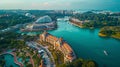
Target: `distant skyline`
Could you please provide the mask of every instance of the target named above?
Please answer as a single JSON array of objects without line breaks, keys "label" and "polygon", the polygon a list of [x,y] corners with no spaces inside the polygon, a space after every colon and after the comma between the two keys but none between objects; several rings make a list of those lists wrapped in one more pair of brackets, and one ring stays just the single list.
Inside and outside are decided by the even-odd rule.
[{"label": "distant skyline", "polygon": [[65,10],[68,9],[91,9],[106,10],[116,10],[120,11],[120,0],[0,0],[0,9],[34,9],[49,10],[56,10],[61,9],[59,10],[63,9]]}]

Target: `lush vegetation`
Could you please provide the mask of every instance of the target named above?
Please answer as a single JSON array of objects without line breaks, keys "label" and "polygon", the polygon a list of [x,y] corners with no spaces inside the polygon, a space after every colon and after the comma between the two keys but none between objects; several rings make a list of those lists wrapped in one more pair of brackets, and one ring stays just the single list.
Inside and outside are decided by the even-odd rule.
[{"label": "lush vegetation", "polygon": [[96,64],[97,63],[92,60],[86,60],[80,59],[82,58],[77,59],[71,63],[64,63],[64,55],[58,50],[53,49],[54,47],[53,48],[52,44],[45,42],[38,42],[40,43],[44,46],[48,46],[50,48],[48,48],[52,54],[54,58],[56,66],[57,67],[98,67],[98,65]]},{"label": "lush vegetation", "polygon": [[[51,53],[54,58],[56,66],[60,66],[59,65],[64,63],[64,56],[62,52],[56,49],[53,48],[55,47],[51,44],[50,43],[41,41],[40,43],[38,40],[38,43],[42,44],[44,46],[50,47],[47,49],[49,49]],[[51,61],[53,61],[52,58]]]},{"label": "lush vegetation", "polygon": [[[16,33],[11,32],[8,32],[4,33],[0,33],[0,54],[4,52],[5,51],[15,49],[13,52],[17,55],[16,56],[22,59],[21,61],[24,65],[28,67],[29,66],[30,67],[30,66],[33,67],[33,66],[32,65],[32,63],[30,63],[30,59],[33,60],[35,66],[34,67],[36,67],[38,67],[40,65],[41,57],[36,50],[33,49],[28,47],[25,43],[27,41],[31,41],[32,40],[33,41],[35,37],[31,36],[23,35]],[[0,66],[4,66],[5,62],[3,58],[1,61],[0,59]]]},{"label": "lush vegetation", "polygon": [[16,47],[17,48],[22,48],[24,46],[25,42],[23,40],[19,40],[20,34],[9,32],[5,32],[7,33],[1,33],[0,36],[0,52],[1,52],[7,49],[11,49]]},{"label": "lush vegetation", "polygon": [[[29,67],[27,66],[33,67],[33,65],[34,63],[34,67],[38,67],[40,64],[41,59],[42,59],[40,55],[39,55],[37,51],[29,47],[25,46],[24,47],[20,49],[16,49],[16,51],[13,51],[16,53],[17,57],[21,58],[22,59],[21,62],[23,62],[24,66]],[[33,63],[32,65],[31,59],[33,62]]]},{"label": "lush vegetation", "polygon": [[33,39],[36,37],[31,36],[23,35],[16,33],[11,32],[8,32],[4,33],[0,33],[0,52],[1,52],[7,49],[10,49],[17,48],[15,49],[19,48],[19,49],[24,47],[25,45],[25,41],[35,40]]},{"label": "lush vegetation", "polygon": [[105,36],[110,37],[111,37],[115,38],[120,39],[120,13],[115,13],[109,14],[111,13],[102,14],[104,13],[100,13],[96,14],[98,13],[88,12],[84,12],[86,13],[79,14],[72,16],[75,18],[77,18],[82,21],[88,20],[90,22],[85,22],[81,25],[77,24],[79,26],[81,26],[85,28],[101,28],[100,33],[99,31],[99,36],[107,37]]},{"label": "lush vegetation", "polygon": [[3,67],[5,64],[4,56],[0,56],[0,67]]},{"label": "lush vegetation", "polygon": [[120,39],[120,26],[108,26],[101,28],[101,29],[99,33],[100,36],[106,36],[115,38]]},{"label": "lush vegetation", "polygon": [[0,15],[0,29],[2,29],[6,28],[10,26],[13,26],[17,24],[22,24],[26,23],[31,22],[35,19],[28,17],[27,17],[24,15],[14,13],[8,14],[10,13],[6,14],[7,13]]},{"label": "lush vegetation", "polygon": [[57,67],[98,67],[98,65],[92,60],[84,60],[80,58],[76,60],[71,63],[62,64]]},{"label": "lush vegetation", "polygon": [[72,17],[77,18],[82,21],[89,20],[89,22],[85,23],[83,23],[83,27],[91,27],[95,28],[107,26],[120,26],[120,18],[116,16],[120,16],[120,13],[115,13],[111,14],[107,13],[109,14],[100,14],[102,13],[97,14],[92,12],[85,12],[85,13],[73,15],[75,16]]},{"label": "lush vegetation", "polygon": [[[17,24],[22,24],[32,22],[39,18],[40,17],[45,15],[49,15],[52,19],[54,21],[56,21],[58,17],[71,16],[72,16],[72,13],[67,12],[67,10],[59,11],[58,12],[53,10],[0,10],[0,30],[6,28],[10,26],[13,26]],[[24,15],[27,13],[29,13],[35,16],[34,18],[28,17]]]}]

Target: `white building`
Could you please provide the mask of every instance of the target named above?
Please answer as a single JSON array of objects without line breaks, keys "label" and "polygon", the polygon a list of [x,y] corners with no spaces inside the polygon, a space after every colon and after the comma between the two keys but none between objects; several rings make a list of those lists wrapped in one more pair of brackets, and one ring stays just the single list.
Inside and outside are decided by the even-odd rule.
[{"label": "white building", "polygon": [[47,14],[46,16],[41,17],[34,22],[37,23],[47,23],[52,22],[51,16],[50,18]]},{"label": "white building", "polygon": [[29,24],[23,29],[21,30],[24,31],[35,31],[46,30],[50,30],[55,28],[56,26],[56,22],[52,21],[51,17],[47,16],[42,16],[44,17],[41,17],[34,22],[35,23]]}]

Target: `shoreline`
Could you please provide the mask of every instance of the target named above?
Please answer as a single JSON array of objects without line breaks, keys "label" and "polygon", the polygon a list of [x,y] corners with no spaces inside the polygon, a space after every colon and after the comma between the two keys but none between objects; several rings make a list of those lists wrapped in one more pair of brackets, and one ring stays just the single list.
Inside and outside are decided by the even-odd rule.
[{"label": "shoreline", "polygon": [[100,33],[97,34],[101,37],[107,37],[107,35]]},{"label": "shoreline", "polygon": [[11,52],[13,53],[9,53],[14,56],[14,62],[20,66],[20,67],[24,67],[24,65],[22,63],[18,62],[17,58],[15,54],[16,53]]},{"label": "shoreline", "polygon": [[[114,35],[109,36],[105,34],[99,33],[98,32],[98,36],[103,37],[109,37],[114,38],[120,40],[120,37],[118,37]],[[81,24],[81,26],[76,23],[73,22],[69,20],[71,24],[77,27],[82,28],[86,28],[88,27],[83,27]],[[89,27],[89,29],[95,29],[93,27]]]},{"label": "shoreline", "polygon": [[[57,38],[57,37],[50,34],[46,32],[45,32],[41,34],[40,33],[40,38],[41,40],[39,41],[47,42],[53,45],[54,47],[54,49],[58,49],[59,51],[63,53],[64,57],[64,62],[68,61],[71,62],[76,59],[76,55],[74,51],[70,45],[66,42],[62,39],[64,38]],[[52,41],[56,43],[51,43],[51,38],[50,38],[51,36],[53,40],[54,37],[54,41]],[[48,35],[50,36],[47,36],[47,37],[46,36],[43,37],[43,35]],[[68,48],[69,50],[67,54],[66,52]],[[72,51],[71,57],[68,53],[71,53]],[[46,37],[47,38],[45,40],[44,39],[44,37]],[[60,46],[60,47],[58,47],[56,46]],[[61,46],[59,45],[63,45]],[[69,52],[70,50],[71,52]],[[49,39],[49,40],[48,41],[48,39]]]},{"label": "shoreline", "polygon": [[83,28],[82,23],[79,22],[72,19],[72,18],[68,20],[70,21],[70,23],[75,26],[82,28]]},{"label": "shoreline", "polygon": [[82,29],[87,29],[94,30],[96,28],[92,27],[88,27],[80,26],[70,21],[69,23],[73,24],[72,25]]},{"label": "shoreline", "polygon": [[100,33],[97,34],[101,37],[108,37],[120,40],[120,38],[113,35],[110,36]]},{"label": "shoreline", "polygon": [[14,63],[21,67],[25,67],[24,66],[22,63],[18,62],[17,58],[15,54],[16,53],[11,52],[11,53],[6,52],[1,54],[0,55],[9,54],[13,56],[14,58]]},{"label": "shoreline", "polygon": [[85,28],[82,26],[80,26],[75,23],[74,24],[71,20],[70,22],[71,24],[80,28]]},{"label": "shoreline", "polygon": [[83,24],[81,22],[79,26],[79,24],[76,24],[80,22],[69,20],[71,24],[77,27],[82,28],[93,29],[95,28],[93,27],[87,27],[83,26]]}]

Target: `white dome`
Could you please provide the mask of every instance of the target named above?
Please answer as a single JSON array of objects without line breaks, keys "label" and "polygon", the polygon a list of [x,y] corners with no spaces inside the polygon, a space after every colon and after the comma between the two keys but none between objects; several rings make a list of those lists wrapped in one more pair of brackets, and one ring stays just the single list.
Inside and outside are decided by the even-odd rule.
[{"label": "white dome", "polygon": [[44,17],[40,17],[36,22],[37,23],[45,23],[52,22],[52,21],[51,17],[47,16],[42,16]]},{"label": "white dome", "polygon": [[30,13],[26,13],[25,16],[30,17],[31,17],[31,14]]},{"label": "white dome", "polygon": [[28,29],[32,29],[33,28],[33,24],[30,24],[25,27]]}]

